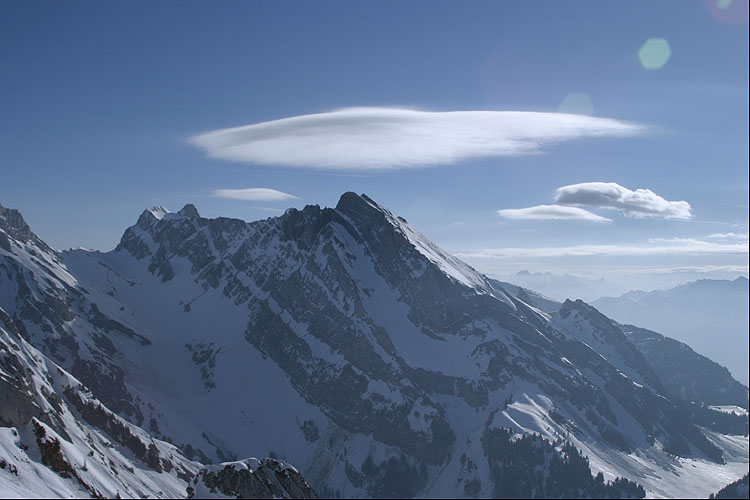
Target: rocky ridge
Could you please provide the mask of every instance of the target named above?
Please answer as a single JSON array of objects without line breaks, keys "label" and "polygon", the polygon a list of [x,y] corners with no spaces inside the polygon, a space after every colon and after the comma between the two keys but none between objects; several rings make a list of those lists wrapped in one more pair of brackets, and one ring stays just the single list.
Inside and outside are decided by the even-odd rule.
[{"label": "rocky ridge", "polygon": [[158,207],[144,212],[111,253],[78,250],[47,255],[31,245],[13,240],[0,265],[4,302],[27,338],[64,367],[76,370],[99,398],[135,423],[147,424],[151,433],[179,444],[188,456],[205,461],[231,461],[253,449],[293,462],[320,493],[379,497],[383,483],[392,485],[394,495],[490,496],[497,486],[491,454],[481,443],[503,428],[516,436],[537,435],[551,443],[570,443],[587,455],[594,472],[603,471],[606,480],[637,475],[651,492],[662,493],[660,485],[641,473],[643,461],[666,470],[696,461],[724,468],[723,440],[680,414],[681,399],[666,396],[663,381],[622,331],[583,303],[569,303],[559,312],[540,310],[529,295],[523,299],[444,252],[407,223],[367,197],[346,192],[335,208],[290,209],[282,216],[252,223],[227,218],[205,219],[191,205],[174,214]]}]

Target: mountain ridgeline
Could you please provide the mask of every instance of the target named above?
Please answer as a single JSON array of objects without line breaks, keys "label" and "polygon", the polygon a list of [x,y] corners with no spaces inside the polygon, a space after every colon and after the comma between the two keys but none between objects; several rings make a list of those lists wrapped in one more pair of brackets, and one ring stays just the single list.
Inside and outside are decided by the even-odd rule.
[{"label": "mountain ridgeline", "polygon": [[689,345],[694,349],[729,369],[733,376],[744,384],[748,384],[749,352],[750,345],[748,333],[750,316],[748,306],[750,288],[747,278],[741,276],[733,280],[698,280],[670,289],[647,292],[633,291],[618,297],[603,297],[591,303],[598,309],[618,321],[657,331]]},{"label": "mountain ridgeline", "polygon": [[[537,303],[540,295],[502,286],[439,248],[402,219],[364,195],[345,193],[335,208],[289,209],[280,217],[250,223],[230,218],[204,219],[191,204],[174,214],[161,207],[144,211],[113,252],[55,251],[33,235],[17,213],[4,209],[0,218],[0,301],[23,338],[82,383],[103,406],[174,448],[187,461],[230,464],[191,475],[192,494],[221,477],[236,484],[248,463],[236,459],[253,454],[279,458],[294,464],[314,489],[325,496],[370,497],[610,496],[677,495],[707,495],[725,486],[714,472],[743,476],[747,463],[736,450],[747,446],[747,416],[715,412],[700,403],[728,405],[741,404],[743,386],[733,386],[733,396],[704,402],[678,387],[690,379],[689,366],[668,378],[629,330],[581,301],[566,302],[554,311]],[[699,462],[705,477],[694,483],[661,479]]]}]

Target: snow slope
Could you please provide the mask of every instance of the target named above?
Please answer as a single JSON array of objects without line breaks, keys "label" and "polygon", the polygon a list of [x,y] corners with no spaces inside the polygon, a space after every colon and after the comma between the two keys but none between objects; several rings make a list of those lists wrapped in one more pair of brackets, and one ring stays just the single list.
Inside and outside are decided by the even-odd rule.
[{"label": "snow slope", "polygon": [[601,471],[608,481],[622,475],[643,484],[651,495],[662,496],[688,491],[664,478],[697,470],[702,479],[691,484],[694,495],[705,496],[728,483],[722,479],[747,465],[747,436],[717,437],[680,412],[686,402],[665,396],[660,379],[623,334],[580,304],[571,303],[567,316],[542,310],[548,302],[528,296],[530,304],[438,248],[407,223],[367,197],[346,192],[335,209],[312,206],[253,224],[233,219],[204,219],[191,205],[174,214],[160,208],[145,211],[110,253],[75,250],[60,254],[42,247],[29,236],[8,238],[10,244],[0,249],[0,302],[35,346],[82,380],[108,406],[157,437],[178,444],[189,459],[224,463],[252,453],[278,457],[295,464],[320,494],[360,497],[384,494],[384,483],[394,496],[491,496],[498,486],[497,466],[484,444],[502,428],[521,435],[538,434],[551,441],[567,440],[589,456],[593,472]]},{"label": "snow slope", "polygon": [[[94,496],[136,498],[148,496],[172,498],[185,496],[187,483],[201,468],[200,464],[186,459],[177,448],[168,443],[153,439],[141,429],[123,420],[101,405],[79,381],[42,355],[15,332],[16,327],[8,315],[0,308],[0,351],[4,359],[0,364],[0,382],[3,386],[3,407],[0,411],[0,459],[5,465],[0,472],[0,497],[65,497],[69,498]],[[60,451],[49,450],[57,446]]]}]

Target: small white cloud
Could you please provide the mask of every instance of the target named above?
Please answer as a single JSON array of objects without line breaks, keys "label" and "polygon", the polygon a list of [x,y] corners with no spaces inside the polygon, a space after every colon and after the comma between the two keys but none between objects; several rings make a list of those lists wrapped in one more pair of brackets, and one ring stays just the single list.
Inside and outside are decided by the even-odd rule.
[{"label": "small white cloud", "polygon": [[643,127],[618,120],[562,113],[481,111],[432,112],[404,109],[363,107],[299,116],[233,128],[210,131],[190,138],[190,143],[204,150],[211,157],[238,162],[323,169],[365,170],[407,168],[454,163],[473,158],[508,156],[540,152],[544,145],[585,137],[632,135],[642,131]]},{"label": "small white cloud", "polygon": [[298,199],[296,196],[273,189],[267,188],[249,188],[245,189],[221,189],[213,191],[214,196],[231,199],[235,199],[249,201],[284,201]]},{"label": "small white cloud", "polygon": [[580,205],[621,210],[628,217],[654,217],[672,219],[692,219],[691,206],[687,201],[669,201],[648,189],[638,189],[634,191],[612,182],[587,182],[558,188],[555,200],[558,204],[571,205]]},{"label": "small white cloud", "polygon": [[539,205],[531,207],[518,209],[507,209],[499,210],[498,214],[504,218],[513,219],[536,220],[583,220],[597,222],[611,222],[611,219],[603,217],[582,208],[557,205]]}]

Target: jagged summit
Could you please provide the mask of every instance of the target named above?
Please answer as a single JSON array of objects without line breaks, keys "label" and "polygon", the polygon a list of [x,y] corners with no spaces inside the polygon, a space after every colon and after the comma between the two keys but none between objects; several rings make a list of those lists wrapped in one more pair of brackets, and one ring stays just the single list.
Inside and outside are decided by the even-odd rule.
[{"label": "jagged summit", "polygon": [[180,210],[178,212],[179,215],[190,218],[196,218],[200,217],[199,213],[194,204],[188,203]]},{"label": "jagged summit", "polygon": [[[507,497],[504,458],[518,435],[536,434],[547,441],[545,457],[563,460],[554,444],[567,439],[589,457],[591,470],[603,470],[606,477],[638,477],[656,497],[694,494],[683,475],[672,480],[671,470],[690,471],[691,462],[700,459],[702,491],[707,494],[721,487],[715,478],[725,474],[724,451],[730,467],[746,467],[715,433],[720,431],[715,413],[664,393],[644,354],[635,350],[620,327],[580,301],[557,304],[490,279],[444,251],[401,218],[363,194],[345,193],[335,208],[307,207],[253,223],[231,218],[200,218],[190,205],[175,213],[158,208],[144,212],[113,252],[65,251],[55,263],[36,247],[9,239],[13,252],[0,251],[0,303],[30,342],[89,388],[112,411],[185,450],[186,458],[205,462],[231,462],[248,455],[273,456],[296,465],[324,496],[373,497]],[[246,473],[243,465],[209,471],[192,487],[197,495],[222,475],[231,483]],[[540,473],[527,484],[547,484],[546,459],[527,468]],[[729,415],[731,431],[748,421]],[[552,306],[541,310],[528,305],[527,301]],[[690,379],[675,361],[672,368]]]},{"label": "jagged summit", "polygon": [[29,226],[24,219],[19,210],[5,208],[0,203],[0,230],[2,230],[15,239],[22,241],[26,241],[30,239],[34,236]]},{"label": "jagged summit", "polygon": [[[318,238],[327,239],[340,230],[347,232],[351,237],[364,244],[385,267],[400,268],[403,260],[410,261],[410,266],[416,266],[422,271],[430,269],[430,263],[451,280],[486,294],[492,294],[513,308],[512,302],[501,289],[495,289],[483,275],[462,261],[444,251],[413,227],[402,217],[397,216],[365,194],[345,192],[340,198],[335,208],[322,208],[318,205],[307,205],[303,209],[289,208],[280,216],[260,221],[248,222],[232,218],[203,219],[211,227],[221,227],[228,237],[246,238],[257,232],[265,233],[269,231],[269,226],[276,228],[282,241],[292,242],[301,249],[310,250]],[[182,223],[186,219],[190,220],[199,217],[197,209],[189,203],[176,214],[161,206],[144,211],[137,224],[126,231],[117,249],[127,249],[131,254],[140,258],[148,254],[155,254],[165,245],[163,252],[174,252],[175,247],[195,233],[202,231],[203,224]],[[165,228],[180,225],[179,236]],[[152,264],[160,269],[167,264],[160,259],[160,264]],[[405,273],[414,275],[411,270],[404,269]]]},{"label": "jagged summit", "polygon": [[55,258],[57,253],[35,234],[27,223],[19,210],[5,208],[0,203],[0,248],[12,253],[11,239],[18,243],[35,245]]},{"label": "jagged summit", "polygon": [[163,219],[165,215],[171,213],[165,206],[158,205],[144,211],[144,214],[148,213],[155,218],[159,220]]},{"label": "jagged summit", "polygon": [[378,204],[364,193],[360,195],[353,192],[344,192],[341,196],[337,204],[336,209],[340,211],[347,211],[361,209],[374,209],[382,211],[385,209]]},{"label": "jagged summit", "polygon": [[201,217],[195,205],[188,203],[176,213],[171,212],[169,209],[161,205],[157,205],[143,211],[137,221],[136,226],[144,230],[149,231],[155,228],[159,222],[164,221],[187,219],[196,219]]},{"label": "jagged summit", "polygon": [[393,226],[398,226],[399,224],[396,217],[386,208],[364,194],[359,195],[352,192],[345,192],[340,198],[334,210],[341,214],[356,225],[369,230],[373,230],[383,224],[389,224]]},{"label": "jagged summit", "polygon": [[[365,194],[360,195],[353,192],[345,192],[340,198],[335,208],[321,207],[316,204],[310,204],[301,209],[289,208],[281,215],[269,219],[289,219],[309,221],[313,218],[318,218],[322,215],[328,222],[334,210],[345,215],[352,215],[358,218],[370,218],[379,214],[381,221],[397,218],[384,207]],[[163,205],[157,205],[144,210],[139,218],[140,225],[149,227],[156,221],[166,221],[184,218],[200,218],[199,212],[194,204],[188,203],[176,213],[172,212]],[[398,216],[402,223],[406,220]]]}]

